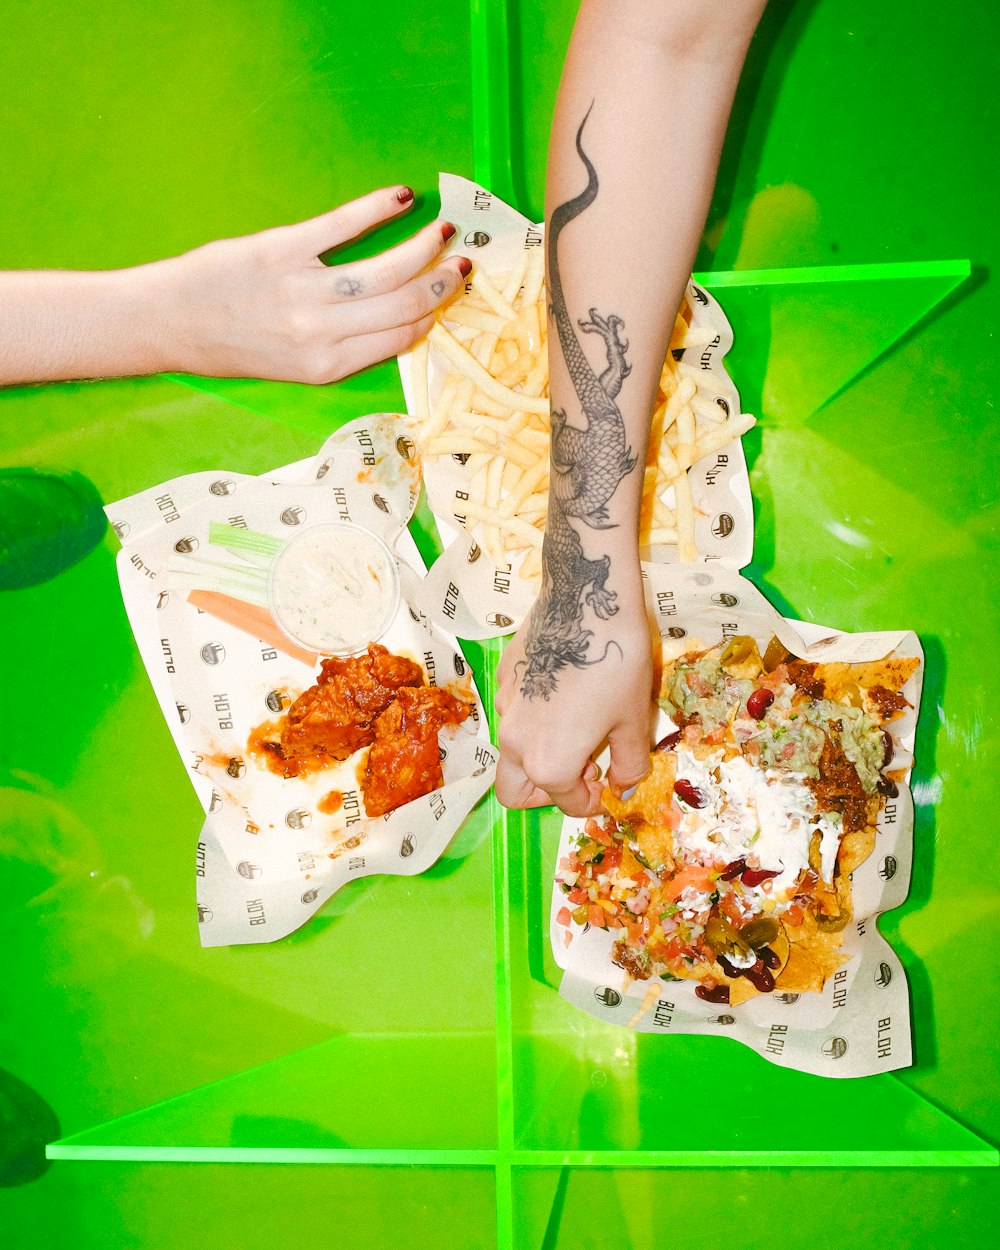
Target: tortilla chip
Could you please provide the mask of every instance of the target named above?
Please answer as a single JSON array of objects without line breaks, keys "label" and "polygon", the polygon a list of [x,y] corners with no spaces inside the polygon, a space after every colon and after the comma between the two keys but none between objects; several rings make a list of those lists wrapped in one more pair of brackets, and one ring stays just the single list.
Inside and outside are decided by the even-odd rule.
[{"label": "tortilla chip", "polygon": [[869,825],[864,828],[842,835],[837,860],[842,876],[849,877],[872,853],[875,847],[876,831],[875,826]]}]

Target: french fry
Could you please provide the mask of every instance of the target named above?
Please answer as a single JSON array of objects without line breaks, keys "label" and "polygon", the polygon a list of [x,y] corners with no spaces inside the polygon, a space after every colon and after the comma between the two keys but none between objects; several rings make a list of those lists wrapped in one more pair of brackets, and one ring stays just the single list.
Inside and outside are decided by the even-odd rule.
[{"label": "french fry", "polygon": [[[548,502],[550,425],[547,341],[548,327],[543,248],[521,251],[508,273],[490,275],[477,268],[466,292],[441,313],[437,323],[413,355],[414,412],[417,439],[423,455],[462,457],[469,499],[454,508],[498,567],[510,562],[524,580],[535,581],[541,576],[541,553]],[[697,462],[739,438],[754,424],[754,417],[728,415],[729,389],[715,375],[673,355],[711,345],[715,333],[693,325],[687,304],[676,317],[660,377],[642,485],[640,544],[676,546],[679,560],[689,562],[698,558],[695,536],[695,506],[687,471]],[[448,369],[437,400],[429,399],[428,360],[431,351],[444,358]]]}]

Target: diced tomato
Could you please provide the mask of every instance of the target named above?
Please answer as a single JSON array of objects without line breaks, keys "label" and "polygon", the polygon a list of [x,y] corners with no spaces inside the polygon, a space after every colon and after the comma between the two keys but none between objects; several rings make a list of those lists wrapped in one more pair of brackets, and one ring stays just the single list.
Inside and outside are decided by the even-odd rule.
[{"label": "diced tomato", "polygon": [[782,913],[782,919],[792,926],[796,926],[800,924],[804,918],[804,909],[799,903],[793,903]]},{"label": "diced tomato", "polygon": [[700,698],[712,694],[713,688],[703,676],[694,670],[689,670],[685,675],[685,680],[688,687],[696,696]]},{"label": "diced tomato", "polygon": [[737,898],[736,894],[731,891],[727,891],[720,896],[719,907],[726,920],[738,929],[744,922],[744,917]]},{"label": "diced tomato", "polygon": [[557,923],[564,926],[568,926],[571,922],[572,916],[570,909],[566,907],[564,907],[559,910],[556,917]]},{"label": "diced tomato", "polygon": [[670,802],[660,805],[660,814],[661,822],[667,830],[673,833],[679,828],[683,818],[683,812],[676,799],[671,798]]},{"label": "diced tomato", "polygon": [[687,865],[666,884],[663,890],[664,895],[672,901],[678,899],[685,889],[692,887],[698,891],[711,892],[715,886],[712,870],[700,865]]}]

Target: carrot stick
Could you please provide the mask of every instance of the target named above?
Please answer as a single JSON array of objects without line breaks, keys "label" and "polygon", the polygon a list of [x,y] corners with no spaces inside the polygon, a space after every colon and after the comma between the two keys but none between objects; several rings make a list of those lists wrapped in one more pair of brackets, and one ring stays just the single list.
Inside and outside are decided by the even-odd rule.
[{"label": "carrot stick", "polygon": [[319,658],[317,654],[295,644],[283,633],[266,607],[250,604],[220,592],[201,590],[194,590],[188,594],[187,601],[194,607],[202,610],[249,634],[270,646],[314,668]]}]

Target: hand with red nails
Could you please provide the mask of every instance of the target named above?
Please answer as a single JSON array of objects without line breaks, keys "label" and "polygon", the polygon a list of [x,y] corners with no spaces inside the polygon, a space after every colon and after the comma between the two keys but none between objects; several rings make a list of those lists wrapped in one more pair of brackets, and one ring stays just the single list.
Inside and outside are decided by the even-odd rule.
[{"label": "hand with red nails", "polygon": [[408,186],[380,189],[312,219],[251,235],[212,242],[176,257],[128,269],[104,272],[26,271],[0,273],[0,319],[8,329],[0,342],[0,385],[169,371],[225,377],[252,377],[320,384],[334,381],[406,350],[430,330],[435,309],[457,292],[472,266],[463,256],[438,259],[455,228],[436,220],[400,244],[366,260],[326,264],[319,257],[405,213],[414,201]]}]

